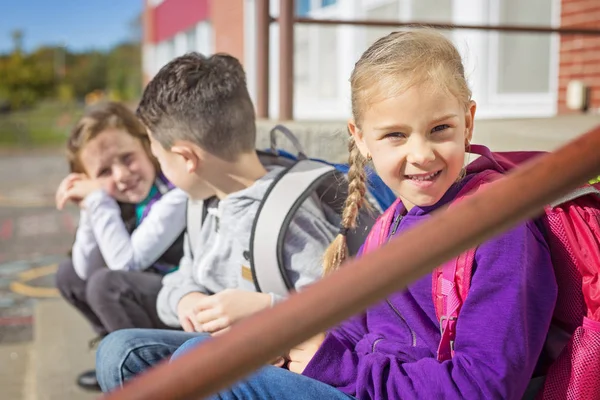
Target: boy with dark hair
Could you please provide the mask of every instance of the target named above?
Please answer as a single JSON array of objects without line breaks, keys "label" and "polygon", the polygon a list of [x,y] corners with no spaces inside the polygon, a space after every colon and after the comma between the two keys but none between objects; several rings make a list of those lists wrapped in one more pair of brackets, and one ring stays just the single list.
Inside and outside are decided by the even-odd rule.
[{"label": "boy with dark hair", "polygon": [[[255,150],[256,131],[254,109],[247,89],[244,71],[238,60],[228,55],[219,54],[208,57],[192,53],[175,59],[162,68],[145,90],[137,112],[150,134],[153,152],[160,162],[163,173],[177,186],[189,194],[191,201],[188,207],[196,207],[198,202],[204,207],[205,215],[197,240],[192,244],[188,234],[179,270],[165,277],[157,302],[158,314],[167,325],[183,328],[184,332],[165,330],[125,330],[112,333],[102,342],[97,355],[98,378],[104,391],[111,390],[155,363],[170,356],[179,346],[192,337],[221,332],[237,321],[270,306],[283,298],[273,293],[258,293],[252,287],[252,276],[247,266],[251,230],[261,202],[272,182],[283,171],[283,167],[264,167]],[[337,233],[337,227],[330,222],[315,195],[305,201],[294,216],[284,240],[283,261],[287,274],[296,290],[321,277],[322,254]]]}]

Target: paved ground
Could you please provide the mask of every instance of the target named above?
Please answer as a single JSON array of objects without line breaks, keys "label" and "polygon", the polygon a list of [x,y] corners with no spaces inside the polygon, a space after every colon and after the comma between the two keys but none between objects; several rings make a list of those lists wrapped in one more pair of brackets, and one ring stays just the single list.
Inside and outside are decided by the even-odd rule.
[{"label": "paved ground", "polygon": [[65,256],[72,242],[76,224],[77,210],[72,208],[64,212],[58,212],[51,202],[55,188],[67,171],[64,157],[59,153],[33,153],[28,154],[0,155],[0,180],[1,184],[0,199],[0,343],[28,342],[32,337],[32,321],[33,305],[36,300],[56,296],[56,292],[53,288],[53,275],[56,263]]}]

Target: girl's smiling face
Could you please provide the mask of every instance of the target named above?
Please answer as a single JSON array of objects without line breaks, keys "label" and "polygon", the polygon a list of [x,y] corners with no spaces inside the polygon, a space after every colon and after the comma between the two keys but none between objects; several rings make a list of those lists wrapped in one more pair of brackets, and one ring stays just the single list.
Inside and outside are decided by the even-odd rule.
[{"label": "girl's smiling face", "polygon": [[122,129],[106,129],[84,145],[80,154],[80,160],[88,176],[99,181],[103,189],[117,201],[136,204],[144,200],[149,194],[156,177],[156,170],[139,139],[134,137]]},{"label": "girl's smiling face", "polygon": [[473,123],[476,107],[474,102],[470,102],[467,111],[456,97],[446,91],[432,90],[430,86],[419,85],[411,87],[399,95],[373,103],[361,114],[360,129],[352,119],[349,123],[349,128],[363,156],[370,155],[376,170],[383,180],[401,199],[406,208],[429,206],[436,204],[459,177],[464,164],[466,148],[472,137]]}]

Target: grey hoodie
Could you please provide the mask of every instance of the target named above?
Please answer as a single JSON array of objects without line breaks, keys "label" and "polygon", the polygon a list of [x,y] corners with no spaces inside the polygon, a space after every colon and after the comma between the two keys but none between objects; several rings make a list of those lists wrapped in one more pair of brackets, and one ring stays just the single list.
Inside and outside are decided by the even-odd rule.
[{"label": "grey hoodie", "polygon": [[[212,201],[208,206],[208,211],[192,252],[189,238],[186,233],[183,257],[178,270],[165,276],[157,301],[158,315],[165,324],[175,327],[180,327],[177,314],[177,306],[182,297],[192,292],[199,292],[210,295],[228,288],[253,289],[244,279],[240,272],[243,266],[249,266],[248,261],[244,257],[244,252],[248,251],[252,226],[260,204],[271,183],[283,169],[282,167],[271,167],[266,175],[244,190],[233,193],[219,201]],[[297,290],[320,278],[322,269],[322,255],[337,233],[337,226],[329,222],[321,205],[317,198],[313,196],[308,198],[299,209],[291,223],[285,238],[284,249],[284,263],[291,281]],[[273,301],[282,300],[271,293]]]}]

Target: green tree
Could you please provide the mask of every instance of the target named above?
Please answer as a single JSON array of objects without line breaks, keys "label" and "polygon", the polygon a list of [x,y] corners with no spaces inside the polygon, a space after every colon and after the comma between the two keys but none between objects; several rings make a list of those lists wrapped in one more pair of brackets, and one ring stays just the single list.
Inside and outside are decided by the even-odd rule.
[{"label": "green tree", "polygon": [[67,55],[67,70],[65,80],[73,89],[73,93],[78,98],[83,98],[87,94],[95,90],[105,90],[107,87],[107,58],[106,54],[96,51],[74,54]]},{"label": "green tree", "polygon": [[140,45],[136,43],[124,43],[111,50],[108,56],[108,70],[107,85],[110,92],[119,100],[131,100],[137,98],[141,92],[141,83],[142,79],[141,72],[141,52]]},{"label": "green tree", "polygon": [[13,109],[27,107],[32,105],[41,98],[52,96],[54,94],[55,84],[52,68],[52,64],[49,65],[42,60],[48,56],[43,51],[34,53],[29,55],[25,55],[19,51],[15,51],[7,57],[3,57],[0,61],[0,92]]}]

